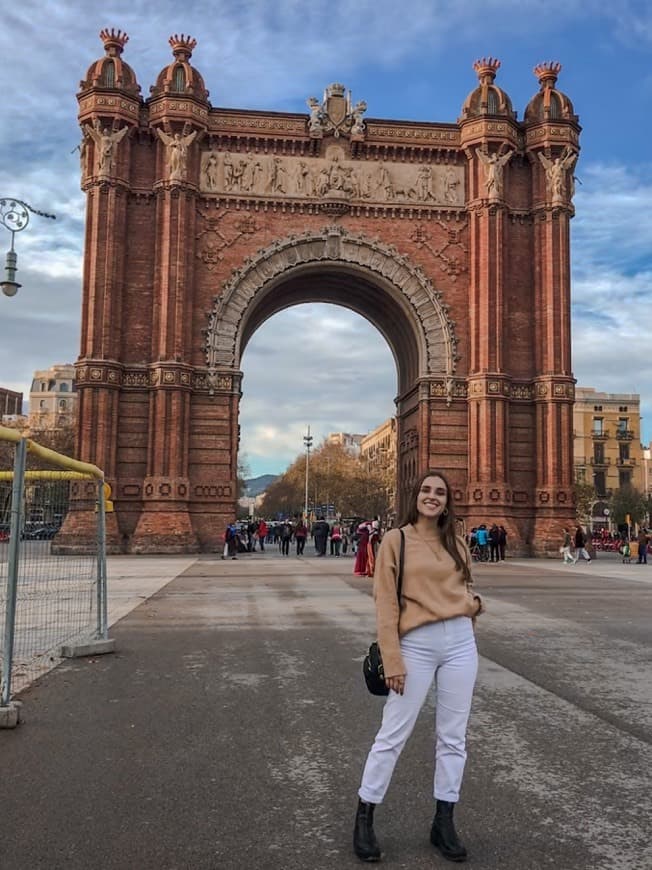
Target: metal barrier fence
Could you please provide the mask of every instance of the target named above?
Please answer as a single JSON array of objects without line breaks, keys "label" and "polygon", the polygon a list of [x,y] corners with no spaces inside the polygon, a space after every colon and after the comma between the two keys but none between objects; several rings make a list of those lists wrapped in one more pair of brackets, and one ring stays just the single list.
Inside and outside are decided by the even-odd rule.
[{"label": "metal barrier fence", "polygon": [[[58,663],[62,657],[112,651],[112,642],[108,640],[105,538],[105,490],[102,471],[94,466],[71,459],[41,446],[12,430],[0,427],[0,444],[5,458],[13,453],[13,468],[0,467],[0,727],[11,727],[18,723],[20,707],[11,698]],[[60,555],[56,553],[56,540],[60,530],[74,518],[75,504],[71,492],[72,481],[93,481],[97,491],[93,523],[95,535],[86,554]]]}]

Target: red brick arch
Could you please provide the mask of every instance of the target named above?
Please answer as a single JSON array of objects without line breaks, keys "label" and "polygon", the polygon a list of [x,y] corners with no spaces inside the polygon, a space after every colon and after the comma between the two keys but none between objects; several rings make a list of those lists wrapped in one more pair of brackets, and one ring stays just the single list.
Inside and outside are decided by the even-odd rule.
[{"label": "red brick arch", "polygon": [[[174,49],[188,55],[184,95],[173,89],[176,60],[163,71],[143,101],[136,72],[125,66],[113,82],[104,81],[95,62],[79,88],[81,178],[87,200],[80,352],[76,366],[80,457],[103,468],[115,494],[108,537],[111,548],[137,552],[181,552],[217,549],[236,503],[242,354],[255,331],[274,313],[301,302],[324,301],[353,308],[378,328],[392,350],[397,369],[398,493],[426,467],[440,467],[451,481],[458,511],[469,527],[487,521],[506,524],[512,551],[557,551],[560,529],[573,519],[572,407],[574,396],[570,328],[570,221],[573,215],[573,166],[579,152],[580,125],[569,100],[555,88],[559,63],[536,67],[542,93],[519,119],[507,95],[493,84],[500,64],[492,58],[474,64],[479,81],[456,122],[405,121],[364,117],[364,101],[352,104],[342,84],[327,86],[322,103],[309,99],[310,114],[212,107],[201,75],[189,64],[195,41],[173,39]],[[58,537],[71,548],[83,546],[85,530],[81,509]],[[127,41],[102,32],[108,58],[120,55]],[[546,110],[551,90],[564,111],[553,119]],[[552,166],[566,172],[563,187],[552,186]],[[499,98],[488,106],[487,89]]]},{"label": "red brick arch", "polygon": [[376,326],[390,344],[399,372],[399,392],[407,390],[421,377],[432,375],[450,377],[455,373],[457,344],[452,323],[439,293],[421,269],[392,247],[337,226],[280,239],[248,259],[227,281],[210,315],[206,341],[206,360],[210,371],[239,368],[244,347],[259,325],[271,315],[290,305],[305,301],[330,301],[356,310]]}]

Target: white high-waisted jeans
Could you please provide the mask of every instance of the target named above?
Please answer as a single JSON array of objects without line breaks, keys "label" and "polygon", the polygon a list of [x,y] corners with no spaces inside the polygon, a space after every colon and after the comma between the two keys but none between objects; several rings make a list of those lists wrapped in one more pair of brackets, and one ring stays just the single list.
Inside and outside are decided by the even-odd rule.
[{"label": "white high-waisted jeans", "polygon": [[478,657],[472,623],[468,617],[458,617],[422,626],[407,633],[399,642],[407,671],[404,695],[390,691],[383,710],[382,724],[367,758],[358,795],[364,802],[378,804],[383,801],[399,756],[414,726],[434,679],[436,684],[435,730],[436,734],[434,788],[434,799],[454,802],[458,801],[466,758],[466,731],[478,666]]}]

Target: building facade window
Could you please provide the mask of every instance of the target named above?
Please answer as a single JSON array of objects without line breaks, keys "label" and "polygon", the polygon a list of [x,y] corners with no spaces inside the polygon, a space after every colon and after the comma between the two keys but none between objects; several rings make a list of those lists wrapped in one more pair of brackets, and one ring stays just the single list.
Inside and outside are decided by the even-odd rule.
[{"label": "building facade window", "polygon": [[107,60],[104,64],[102,72],[102,85],[109,88],[115,87],[115,66],[113,60]]},{"label": "building facade window", "polygon": [[594,446],[594,463],[600,465],[605,464],[605,451],[603,443],[595,443]]},{"label": "building facade window", "polygon": [[602,497],[606,495],[605,476],[605,472],[596,472],[593,479],[594,487],[596,491],[597,495]]},{"label": "building facade window", "polygon": [[173,78],[173,90],[176,92],[184,92],[186,87],[185,74],[184,68],[181,66],[177,66],[174,71]]},{"label": "building facade window", "polygon": [[627,442],[626,444],[619,444],[619,458],[621,463],[627,461],[629,461],[630,457],[630,446]]},{"label": "building facade window", "polygon": [[626,487],[631,485],[631,473],[628,471],[619,471],[619,487]]},{"label": "building facade window", "polygon": [[593,434],[602,435],[604,430],[604,421],[602,417],[593,417]]}]

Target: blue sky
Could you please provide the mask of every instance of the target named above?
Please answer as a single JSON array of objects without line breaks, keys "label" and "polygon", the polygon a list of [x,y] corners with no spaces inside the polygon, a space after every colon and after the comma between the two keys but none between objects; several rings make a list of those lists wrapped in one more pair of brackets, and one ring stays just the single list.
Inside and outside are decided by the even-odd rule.
[{"label": "blue sky", "polygon": [[[641,393],[644,441],[652,440],[652,399],[650,353],[652,326],[652,121],[652,4],[645,2],[604,3],[600,0],[414,0],[402,7],[393,0],[300,0],[150,3],[139,1],[106,3],[100,18],[81,0],[45,4],[25,1],[4,13],[0,41],[4,62],[0,71],[4,122],[0,130],[0,195],[14,195],[58,216],[57,223],[36,218],[17,238],[21,289],[12,301],[0,296],[0,384],[27,392],[33,370],[72,360],[78,355],[84,199],[79,189],[75,92],[89,64],[104,53],[97,33],[105,26],[125,29],[130,37],[124,56],[136,72],[144,95],[171,57],[167,40],[172,33],[190,33],[199,41],[192,61],[203,74],[214,106],[306,111],[305,98],[320,95],[330,82],[340,81],[368,103],[368,116],[455,122],[476,78],[471,66],[477,57],[492,55],[503,62],[496,82],[509,93],[519,117],[538,86],[531,69],[541,61],[557,60],[564,65],[557,85],[571,97],[583,128],[572,234],[573,368],[579,384],[606,391]],[[243,447],[253,474],[282,471],[300,450],[307,422],[319,440],[330,431],[367,432],[392,413],[396,376],[390,351],[374,328],[354,313],[330,306],[319,312],[301,305],[271,318],[253,337],[242,360],[245,377],[241,416]],[[10,237],[0,226],[0,240]]]}]

